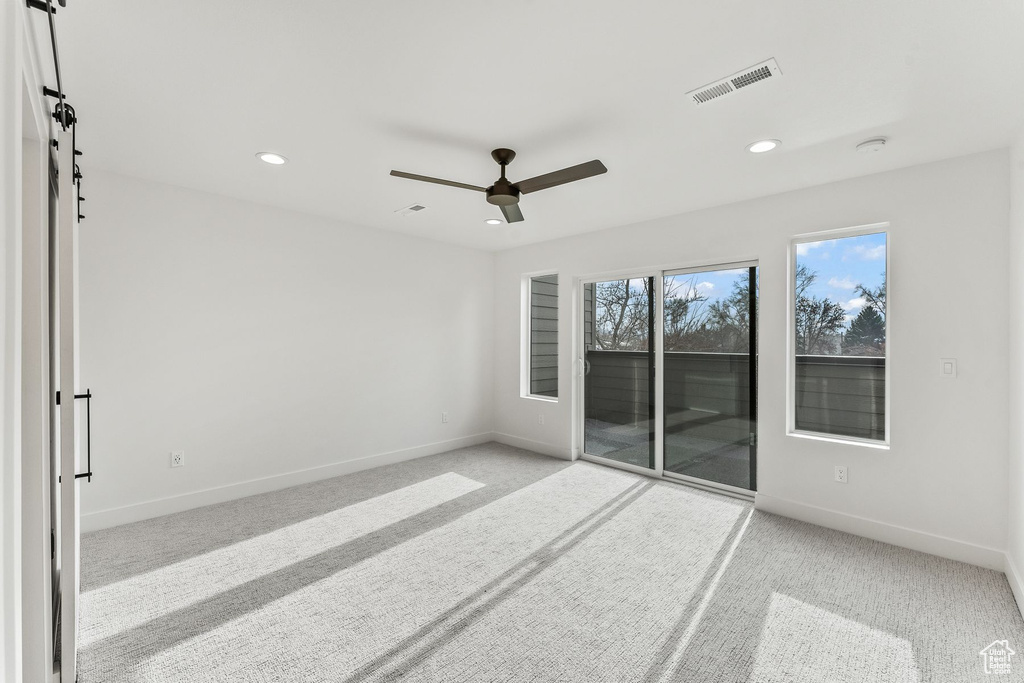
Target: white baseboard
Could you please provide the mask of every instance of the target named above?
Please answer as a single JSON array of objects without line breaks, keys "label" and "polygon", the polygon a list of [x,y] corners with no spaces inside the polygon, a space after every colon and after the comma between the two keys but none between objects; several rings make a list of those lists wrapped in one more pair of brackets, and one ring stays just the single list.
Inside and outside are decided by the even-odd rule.
[{"label": "white baseboard", "polygon": [[1005,574],[1014,596],[1018,609],[1024,618],[1024,583],[1022,583],[1020,575],[1010,553],[1007,551],[1005,559]]},{"label": "white baseboard", "polygon": [[568,460],[572,460],[571,450],[569,449],[517,436],[496,432],[492,434],[493,440],[503,444],[520,448],[560,459]]},{"label": "white baseboard", "polygon": [[836,511],[758,493],[755,497],[755,508],[763,511],[911,549],[1003,572],[1007,555],[1003,551]]},{"label": "white baseboard", "polygon": [[492,432],[478,434],[355,459],[212,488],[203,490],[85,514],[81,515],[81,529],[83,533],[236,499],[395,463],[485,443],[496,440]]}]

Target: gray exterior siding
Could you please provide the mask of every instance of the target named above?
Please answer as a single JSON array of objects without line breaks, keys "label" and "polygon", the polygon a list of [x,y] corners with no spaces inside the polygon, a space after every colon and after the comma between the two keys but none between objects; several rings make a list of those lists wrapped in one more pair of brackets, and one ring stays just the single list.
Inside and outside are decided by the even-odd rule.
[{"label": "gray exterior siding", "polygon": [[798,356],[796,367],[796,397],[795,426],[801,430],[875,440],[885,440],[885,358],[808,356]]},{"label": "gray exterior siding", "polygon": [[558,306],[557,275],[546,276],[531,278],[530,289],[531,308],[530,319],[530,394],[551,397],[558,397]]}]

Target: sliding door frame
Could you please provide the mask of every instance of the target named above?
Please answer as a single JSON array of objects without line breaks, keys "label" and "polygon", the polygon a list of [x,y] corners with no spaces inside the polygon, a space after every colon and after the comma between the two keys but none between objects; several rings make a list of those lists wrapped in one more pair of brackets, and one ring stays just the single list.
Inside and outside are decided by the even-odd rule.
[{"label": "sliding door frame", "polygon": [[[663,411],[658,409],[663,398],[661,375],[663,371],[660,360],[663,344],[663,304],[660,292],[663,285],[662,270],[640,270],[618,271],[574,278],[574,309],[573,324],[575,361],[574,359],[573,387],[574,403],[576,407],[574,422],[574,453],[582,459],[650,476],[661,477],[663,473]],[[586,339],[582,332],[585,307],[585,285],[602,282],[631,279],[644,279],[653,278],[654,314],[653,336],[654,350],[652,361],[654,365],[654,403],[651,408],[654,413],[654,468],[646,468],[608,458],[586,453],[585,426],[585,347]]]},{"label": "sliding door frame", "polygon": [[[721,263],[611,271],[573,277],[573,313],[572,317],[573,357],[572,389],[573,401],[573,456],[583,460],[746,500],[753,500],[756,490],[750,490],[666,471],[664,467],[664,431],[665,421],[664,398],[664,284],[666,276],[705,272],[717,270],[760,268],[757,258]],[[582,332],[585,308],[585,286],[599,282],[645,278],[654,278],[654,370],[654,468],[644,468],[605,457],[586,453],[585,446],[585,353],[585,336]],[[757,434],[756,412],[752,412],[753,428]],[[756,377],[752,397],[755,406],[757,397]],[[755,331],[751,338],[755,348],[757,339]],[[752,355],[757,359],[757,348]],[[752,327],[760,324],[755,320]],[[756,457],[752,466],[756,467]]]}]

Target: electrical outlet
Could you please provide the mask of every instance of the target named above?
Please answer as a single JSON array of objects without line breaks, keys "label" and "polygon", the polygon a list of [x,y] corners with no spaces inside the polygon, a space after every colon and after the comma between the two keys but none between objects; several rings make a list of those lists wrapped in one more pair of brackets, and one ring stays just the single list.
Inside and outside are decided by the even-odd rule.
[{"label": "electrical outlet", "polygon": [[542,425],[545,423],[544,416],[543,414],[538,414],[538,424]]},{"label": "electrical outlet", "polygon": [[184,466],[184,451],[175,451],[170,453],[170,467],[174,468]]},{"label": "electrical outlet", "polygon": [[846,466],[835,466],[835,482],[846,483],[848,482],[848,474]]},{"label": "electrical outlet", "polygon": [[448,423],[449,419],[448,412],[442,412],[441,415],[441,422],[444,423]]}]

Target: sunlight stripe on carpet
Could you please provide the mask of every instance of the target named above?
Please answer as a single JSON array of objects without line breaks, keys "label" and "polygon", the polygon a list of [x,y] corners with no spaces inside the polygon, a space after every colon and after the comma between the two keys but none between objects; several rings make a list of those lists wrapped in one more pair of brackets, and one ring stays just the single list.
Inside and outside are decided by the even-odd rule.
[{"label": "sunlight stripe on carpet", "polygon": [[156,616],[194,604],[247,582],[318,554],[326,549],[346,543],[481,488],[485,485],[456,473],[448,473],[251,538],[142,574],[86,592],[81,597],[84,612],[96,614],[118,614],[118,619],[90,621],[83,625],[81,636],[82,647],[119,632],[138,627]]}]

